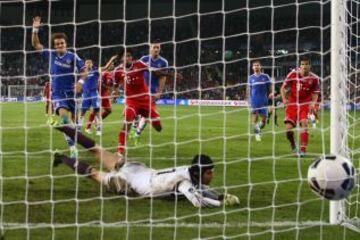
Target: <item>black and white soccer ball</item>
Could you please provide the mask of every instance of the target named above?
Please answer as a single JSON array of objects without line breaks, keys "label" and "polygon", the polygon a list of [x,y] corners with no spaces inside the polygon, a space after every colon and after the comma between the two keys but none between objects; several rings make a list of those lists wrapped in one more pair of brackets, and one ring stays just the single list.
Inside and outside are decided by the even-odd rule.
[{"label": "black and white soccer ball", "polygon": [[347,158],[337,155],[330,155],[328,156],[322,156],[318,158],[309,166],[308,173],[308,181],[311,189],[319,196],[329,200],[340,200],[345,198],[349,196],[355,184],[355,171],[353,165]]}]

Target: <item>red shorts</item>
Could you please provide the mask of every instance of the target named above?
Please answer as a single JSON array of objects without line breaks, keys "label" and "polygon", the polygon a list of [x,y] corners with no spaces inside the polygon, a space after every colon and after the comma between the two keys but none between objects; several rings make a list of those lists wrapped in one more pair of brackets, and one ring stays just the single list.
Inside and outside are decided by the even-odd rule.
[{"label": "red shorts", "polygon": [[293,104],[295,105],[291,105],[287,106],[286,111],[286,116],[284,122],[287,123],[292,123],[295,127],[299,121],[300,122],[304,120],[308,121],[308,117],[310,110],[310,105],[308,104],[299,105]]},{"label": "red shorts", "polygon": [[159,121],[160,117],[160,116],[157,110],[156,104],[153,102],[150,103],[147,101],[142,102],[140,101],[126,99],[126,106],[124,110],[125,121],[129,122],[133,121],[138,115],[141,115],[146,118],[150,118],[153,121]]},{"label": "red shorts", "polygon": [[111,97],[109,96],[101,96],[101,107],[105,109],[111,109],[112,107]]}]

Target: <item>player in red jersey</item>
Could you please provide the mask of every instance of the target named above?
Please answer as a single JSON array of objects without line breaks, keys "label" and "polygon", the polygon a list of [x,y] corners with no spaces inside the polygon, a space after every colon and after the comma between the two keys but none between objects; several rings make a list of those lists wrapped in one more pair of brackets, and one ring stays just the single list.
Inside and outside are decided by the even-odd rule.
[{"label": "player in red jersey", "polygon": [[[101,68],[101,82],[99,85],[99,90],[101,98],[101,110],[102,108],[101,119],[103,120],[109,115],[111,114],[112,110],[112,105],[111,101],[112,99],[111,95],[113,84],[113,75],[112,71],[114,70],[114,61],[118,56],[117,55],[113,56],[112,56],[105,66]],[[91,127],[96,115],[94,111],[93,110],[89,116],[89,117],[85,130],[88,134],[91,134]]]},{"label": "player in red jersey", "polygon": [[162,128],[160,120],[160,116],[157,110],[156,105],[151,98],[149,90],[144,78],[144,72],[149,70],[149,66],[145,63],[141,61],[133,60],[132,51],[127,48],[124,52],[124,59],[123,64],[118,67],[114,70],[114,78],[116,86],[123,85],[125,96],[124,123],[118,137],[118,153],[123,156],[125,152],[126,141],[128,133],[131,128],[133,122],[139,114],[149,119],[152,125],[156,131],[160,132]]},{"label": "player in red jersey", "polygon": [[45,115],[47,116],[48,120],[48,122],[50,122],[53,114],[53,108],[51,100],[51,86],[50,81],[47,81],[44,86],[43,93],[43,95],[45,103]]},{"label": "player in red jersey", "polygon": [[[310,71],[311,67],[309,57],[303,56],[300,60],[300,69],[290,72],[284,82],[281,88],[281,94],[283,102],[286,107],[286,113],[285,122],[287,139],[288,139],[294,152],[295,152],[301,157],[305,156],[309,138],[308,127],[308,115],[314,108],[318,98],[319,88],[319,77]],[[295,142],[293,129],[297,124],[299,122],[302,129],[300,136],[300,152],[297,148]],[[290,93],[286,96],[287,91]]]}]

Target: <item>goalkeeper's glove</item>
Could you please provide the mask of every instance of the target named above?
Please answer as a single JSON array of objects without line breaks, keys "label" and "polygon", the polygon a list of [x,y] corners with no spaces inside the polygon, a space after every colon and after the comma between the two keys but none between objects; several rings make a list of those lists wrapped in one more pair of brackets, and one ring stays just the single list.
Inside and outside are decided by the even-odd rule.
[{"label": "goalkeeper's glove", "polygon": [[237,196],[226,193],[224,195],[223,202],[225,206],[230,206],[239,205],[240,203],[240,201],[238,197]]}]

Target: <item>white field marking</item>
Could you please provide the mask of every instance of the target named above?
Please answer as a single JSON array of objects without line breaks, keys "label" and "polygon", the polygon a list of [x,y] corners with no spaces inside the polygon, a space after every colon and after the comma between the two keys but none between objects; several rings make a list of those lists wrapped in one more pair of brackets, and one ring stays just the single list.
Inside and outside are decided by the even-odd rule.
[{"label": "white field marking", "polygon": [[306,221],[300,222],[290,221],[268,222],[260,222],[238,223],[228,223],[224,224],[215,222],[209,223],[200,224],[196,223],[185,223],[185,222],[176,224],[166,223],[130,223],[123,222],[111,223],[101,223],[98,221],[93,221],[93,222],[73,224],[63,224],[57,223],[53,224],[47,223],[31,223],[27,224],[21,223],[2,223],[2,229],[18,229],[53,228],[80,227],[125,227],[132,226],[130,227],[157,228],[172,228],[176,227],[179,228],[225,228],[256,227],[298,227],[327,226],[331,226],[331,224],[327,222],[319,221]]}]

